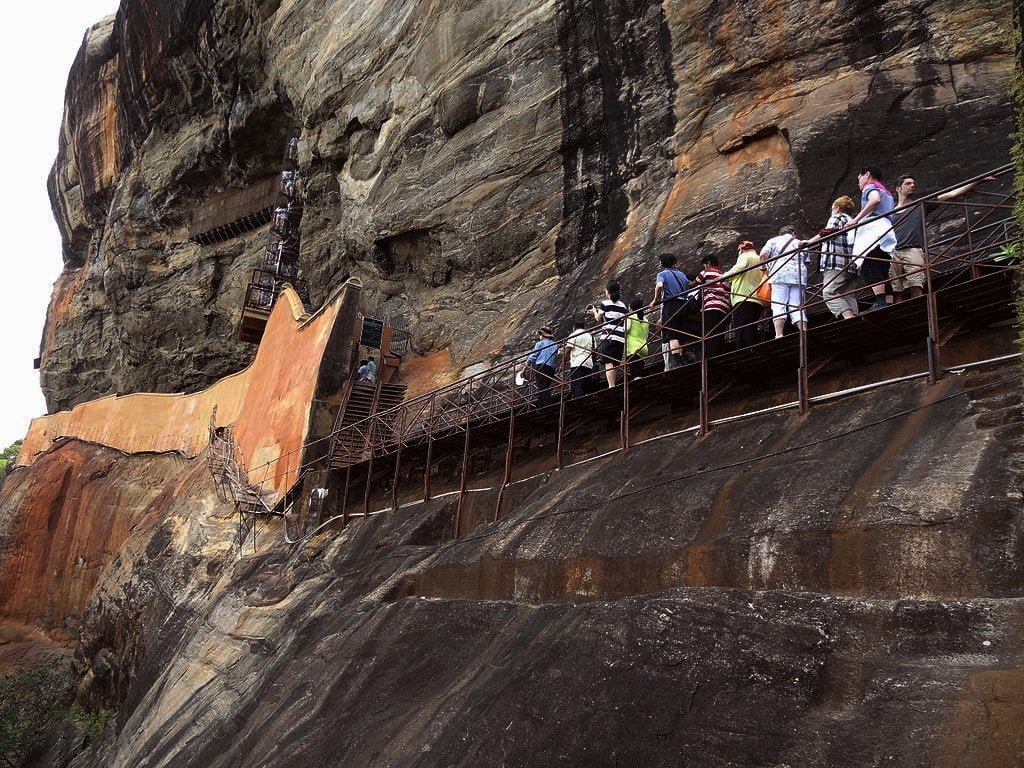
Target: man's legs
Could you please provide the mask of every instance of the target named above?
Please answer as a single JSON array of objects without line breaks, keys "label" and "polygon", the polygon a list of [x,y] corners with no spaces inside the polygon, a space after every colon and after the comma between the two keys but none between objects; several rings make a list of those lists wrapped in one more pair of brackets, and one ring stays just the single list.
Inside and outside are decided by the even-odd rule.
[{"label": "man's legs", "polygon": [[537,388],[536,407],[546,407],[552,403],[551,390],[554,380],[555,367],[543,365],[535,368],[535,380]]},{"label": "man's legs", "polygon": [[617,376],[615,363],[607,362],[605,364],[605,375],[608,386],[608,388],[614,388],[616,384]]},{"label": "man's legs", "polygon": [[850,293],[856,276],[847,269],[841,270],[826,270],[823,274],[823,297],[828,308],[836,318],[848,319],[857,316],[857,309],[856,296]]},{"label": "man's legs", "polygon": [[803,285],[788,285],[788,301],[790,310],[789,315],[791,321],[796,328],[801,331],[806,329],[807,321],[807,316],[804,309],[805,297],[805,291]]},{"label": "man's legs", "polygon": [[890,255],[880,248],[875,248],[865,256],[861,269],[861,275],[865,283],[869,285],[874,296],[874,302],[872,308],[879,308],[887,306],[886,289],[889,283]]},{"label": "man's legs", "polygon": [[757,335],[757,327],[763,308],[759,302],[753,301],[742,301],[734,308],[733,317],[733,329],[735,333],[737,348],[743,348],[751,346],[756,343]]},{"label": "man's legs", "polygon": [[903,298],[917,298],[923,295],[926,282],[926,278],[924,270],[924,249],[916,248],[897,249],[893,257],[893,269],[899,264],[902,281],[901,288],[904,294]]},{"label": "man's legs", "polygon": [[776,340],[784,335],[784,328],[790,308],[788,303],[789,299],[789,293],[787,285],[780,283],[773,283],[771,286],[771,299],[773,311],[773,323]]},{"label": "man's legs", "polygon": [[727,315],[723,310],[705,310],[704,316],[705,332],[707,337],[706,344],[706,350],[709,357],[720,354],[724,348],[725,334],[728,326],[726,321]]},{"label": "man's legs", "polygon": [[575,399],[581,397],[585,394],[584,388],[587,374],[591,373],[589,369],[579,365],[570,369],[569,377],[570,389],[570,398]]},{"label": "man's legs", "polygon": [[682,343],[680,339],[679,327],[682,322],[682,316],[684,305],[682,301],[674,300],[665,303],[662,313],[663,330],[662,334],[663,350],[667,345],[667,354],[665,364],[665,370],[672,370],[682,365]]},{"label": "man's legs", "polygon": [[672,370],[679,367],[682,363],[681,348],[681,343],[675,330],[666,326],[663,328],[662,337],[662,347],[665,352],[665,371]]}]

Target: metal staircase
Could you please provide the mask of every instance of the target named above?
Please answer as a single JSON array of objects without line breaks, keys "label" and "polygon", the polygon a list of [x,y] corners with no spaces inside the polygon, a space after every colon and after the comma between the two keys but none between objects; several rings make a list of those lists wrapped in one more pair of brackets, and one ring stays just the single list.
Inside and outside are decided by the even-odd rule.
[{"label": "metal staircase", "polygon": [[331,468],[342,468],[360,462],[365,458],[369,435],[363,433],[357,425],[368,422],[371,416],[390,409],[402,403],[407,389],[406,385],[395,383],[381,383],[351,382],[347,396],[339,413],[334,432],[337,437],[333,442],[331,454]]},{"label": "metal staircase", "polygon": [[216,427],[211,416],[210,439],[208,457],[208,463],[219,498],[223,501],[232,500],[240,516],[247,514],[254,515],[280,515],[265,500],[273,492],[250,482],[230,427]]}]

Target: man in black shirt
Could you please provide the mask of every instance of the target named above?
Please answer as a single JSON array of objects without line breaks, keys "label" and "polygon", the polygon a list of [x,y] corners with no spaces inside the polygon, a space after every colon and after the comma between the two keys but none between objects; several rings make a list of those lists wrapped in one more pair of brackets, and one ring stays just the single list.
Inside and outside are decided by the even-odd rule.
[{"label": "man in black shirt", "polygon": [[[890,276],[896,302],[908,298],[916,298],[923,295],[926,281],[924,268],[925,262],[925,206],[920,203],[892,215],[897,244],[892,260]],[[897,194],[897,207],[901,208],[912,204],[917,196],[917,186],[913,176],[903,175],[899,180],[895,190]],[[949,202],[972,191],[981,181],[976,181],[941,194],[935,199],[939,202]],[[983,180],[994,180],[993,176]]]},{"label": "man in black shirt", "polygon": [[[924,261],[925,227],[924,207],[919,204],[893,215],[897,246],[892,258],[890,273],[892,288],[897,302],[907,298],[916,298],[923,295],[925,283]],[[916,182],[911,176],[902,176],[896,186],[897,206],[901,207],[912,203],[916,190]]]}]

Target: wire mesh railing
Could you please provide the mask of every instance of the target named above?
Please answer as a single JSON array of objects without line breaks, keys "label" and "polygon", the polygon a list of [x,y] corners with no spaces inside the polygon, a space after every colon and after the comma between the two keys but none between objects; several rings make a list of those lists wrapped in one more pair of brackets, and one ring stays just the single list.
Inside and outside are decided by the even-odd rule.
[{"label": "wire mesh railing", "polygon": [[[759,265],[732,273],[730,280],[755,268],[771,273],[779,263],[793,259],[811,259],[820,253],[821,246],[861,227],[885,221],[884,231],[879,231],[874,246],[905,217],[915,214],[917,206],[923,207],[926,238],[924,264],[906,273],[926,275],[927,295],[934,295],[937,283],[944,284],[988,270],[1014,268],[1017,263],[997,258],[1004,249],[1012,251],[1020,236],[1012,211],[1015,200],[1010,166],[1004,166],[957,186],[978,185],[954,201],[946,198],[956,187],[920,198],[883,216],[876,216],[816,240],[809,249],[800,239],[773,258],[763,259]],[[533,351],[526,351],[484,371],[415,398],[343,429],[351,431],[349,444],[363,443],[362,459],[384,456],[423,441],[451,436],[470,427],[504,421],[512,411],[533,411],[555,406],[570,395],[563,364],[537,388],[537,377],[546,375],[534,371],[534,386],[516,384],[516,377],[524,368]],[[749,324],[737,324],[734,305],[716,328],[695,327],[683,342],[694,351],[695,365],[706,364],[708,348],[717,340],[727,348],[739,331],[748,326],[760,327],[763,317]],[[629,387],[629,362],[657,369],[663,352],[657,351],[633,360],[603,361],[616,372],[616,387]],[[827,285],[816,284],[796,309],[809,316],[828,316],[829,312],[821,293]],[[835,295],[859,298],[869,289],[863,284]],[[550,403],[538,402],[537,392],[550,388],[556,392]],[[889,263],[889,259],[874,254],[870,246],[861,259]],[[654,332],[664,328],[660,319],[649,322]],[[601,324],[587,330],[592,334],[600,334]],[[625,323],[638,316],[636,312],[626,315]],[[706,386],[702,386],[702,401],[707,400]],[[551,342],[564,345],[569,337]],[[930,344],[935,344],[934,334],[930,334]],[[780,308],[773,303],[773,315]]]}]

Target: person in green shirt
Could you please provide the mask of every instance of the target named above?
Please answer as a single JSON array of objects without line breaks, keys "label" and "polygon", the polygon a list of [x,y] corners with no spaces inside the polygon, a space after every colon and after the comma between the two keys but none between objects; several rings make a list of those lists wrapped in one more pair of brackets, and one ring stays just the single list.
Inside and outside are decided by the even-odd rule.
[{"label": "person in green shirt", "polygon": [[722,279],[731,278],[731,302],[733,310],[732,326],[734,331],[737,349],[751,346],[759,341],[758,325],[765,305],[757,296],[758,289],[764,277],[758,252],[751,241],[745,240],[738,244],[738,253],[735,265],[722,275]]},{"label": "person in green shirt", "polygon": [[630,304],[630,312],[626,320],[626,331],[625,350],[630,378],[637,378],[643,375],[644,359],[648,354],[647,344],[649,332],[649,324],[644,318],[645,303],[641,297],[637,295]]}]

